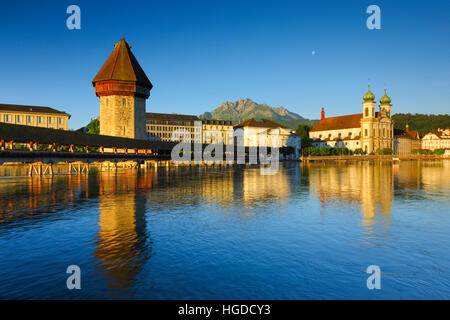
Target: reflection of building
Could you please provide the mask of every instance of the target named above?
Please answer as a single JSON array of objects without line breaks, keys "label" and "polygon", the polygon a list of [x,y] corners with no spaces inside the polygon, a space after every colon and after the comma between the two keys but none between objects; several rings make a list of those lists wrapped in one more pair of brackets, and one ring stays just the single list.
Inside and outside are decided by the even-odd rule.
[{"label": "reflection of building", "polygon": [[317,195],[321,200],[324,203],[335,199],[351,203],[359,203],[365,218],[370,219],[374,217],[379,206],[383,214],[390,214],[394,188],[393,169],[392,164],[378,164],[376,165],[353,165],[347,166],[329,165],[325,166],[321,165],[311,165],[310,170],[310,186],[312,193]]},{"label": "reflection of building", "polygon": [[[243,131],[244,147],[271,146],[281,147],[290,146],[294,149],[294,153],[298,156],[301,145],[301,141],[300,136],[297,136],[290,128],[267,119],[257,120],[252,118],[234,126],[234,130],[242,129]],[[278,141],[271,141],[274,137]]]},{"label": "reflection of building", "polygon": [[223,142],[223,144],[233,144],[233,126],[231,121],[227,120],[204,119],[202,120],[203,134],[203,144],[210,144],[219,142]]},{"label": "reflection of building", "polygon": [[376,111],[375,95],[369,89],[363,98],[363,113],[341,116],[325,118],[325,113],[322,107],[321,119],[309,133],[310,137],[313,141],[312,143],[314,147],[345,147],[351,150],[360,149],[368,153],[372,153],[387,148],[393,149],[393,122],[391,119],[391,99],[385,94],[380,100],[380,111]]},{"label": "reflection of building", "polygon": [[431,150],[440,149],[450,149],[450,129],[442,130],[444,129],[437,129],[426,134],[422,139],[422,149],[427,149]]},{"label": "reflection of building", "polygon": [[280,167],[278,172],[274,175],[261,175],[260,170],[259,169],[253,170],[246,170],[243,172],[242,191],[242,196],[244,203],[251,205],[255,202],[260,202],[265,200],[280,199],[287,199],[291,194],[291,187],[290,185],[289,176],[284,167]]},{"label": "reflection of building", "polygon": [[96,95],[100,98],[100,134],[105,135],[131,138],[138,139],[146,139],[148,136],[145,129],[146,100],[149,96],[153,86],[131,51],[131,46],[122,38],[119,42],[115,44],[115,48],[91,83],[95,86]]},{"label": "reflection of building", "polygon": [[5,104],[0,104],[0,122],[23,125],[56,129],[68,130],[68,125],[70,114],[48,107],[15,105]]},{"label": "reflection of building", "polygon": [[201,143],[202,136],[201,133],[201,120],[197,116],[191,115],[172,114],[156,113],[146,113],[146,129],[149,134],[159,140],[166,141],[171,141],[172,133],[177,130],[185,132],[190,134],[190,138],[192,142]]},{"label": "reflection of building", "polygon": [[408,124],[406,127],[406,131],[395,130],[394,143],[394,154],[401,156],[411,155],[413,150],[421,148],[421,142],[420,137],[418,131],[409,130]]},{"label": "reflection of building", "polygon": [[121,290],[132,286],[141,267],[147,260],[146,248],[145,240],[147,236],[145,228],[145,216],[146,198],[144,194],[139,194],[138,187],[138,177],[134,171],[132,175],[118,175],[116,178],[114,175],[102,174],[100,180],[101,187],[99,199],[100,199],[99,210],[100,214],[99,219],[99,223],[100,229],[98,233],[97,247],[95,251],[95,255],[101,262],[102,273],[105,277],[107,286],[111,289]]}]

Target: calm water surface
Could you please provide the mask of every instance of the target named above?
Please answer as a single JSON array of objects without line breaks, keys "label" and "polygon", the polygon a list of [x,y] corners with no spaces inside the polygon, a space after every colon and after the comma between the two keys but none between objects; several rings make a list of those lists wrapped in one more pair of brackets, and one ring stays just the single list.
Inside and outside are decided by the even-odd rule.
[{"label": "calm water surface", "polygon": [[[37,299],[53,298],[62,299],[98,298],[115,299],[360,299],[450,298],[450,166],[448,162],[403,162],[399,165],[362,163],[349,165],[335,165],[286,163],[275,176],[261,176],[258,168],[161,168],[149,171],[126,169],[117,172],[94,172],[88,175],[43,177],[0,177],[0,298]],[[67,290],[66,285],[66,267],[73,264],[80,266],[82,274],[82,290]],[[365,269],[370,265],[379,265],[382,271],[381,290],[367,290]]]}]

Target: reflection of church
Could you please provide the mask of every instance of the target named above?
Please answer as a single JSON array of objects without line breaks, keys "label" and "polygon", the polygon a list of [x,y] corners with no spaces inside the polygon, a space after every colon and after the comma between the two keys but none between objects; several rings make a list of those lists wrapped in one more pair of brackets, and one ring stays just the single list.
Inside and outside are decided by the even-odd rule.
[{"label": "reflection of church", "polygon": [[385,216],[390,216],[394,187],[394,170],[392,164],[369,165],[364,164],[362,165],[341,166],[337,165],[333,166],[329,165],[325,166],[321,165],[311,165],[310,170],[310,188],[312,194],[316,194],[325,205],[329,200],[334,199],[352,203],[360,203],[364,218],[369,220],[373,219],[378,211]]}]

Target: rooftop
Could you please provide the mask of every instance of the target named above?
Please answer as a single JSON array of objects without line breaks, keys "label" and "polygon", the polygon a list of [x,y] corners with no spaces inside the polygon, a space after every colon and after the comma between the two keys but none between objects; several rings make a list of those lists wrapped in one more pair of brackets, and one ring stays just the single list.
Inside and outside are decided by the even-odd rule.
[{"label": "rooftop", "polygon": [[267,119],[257,120],[253,118],[240,123],[233,126],[236,127],[252,127],[271,128],[282,128],[289,129],[285,126],[280,124],[273,121]]},{"label": "rooftop", "polygon": [[171,120],[190,121],[200,121],[200,118],[194,115],[187,115],[172,113],[173,114],[159,113],[146,113],[146,117],[147,119],[166,120]]},{"label": "rooftop", "polygon": [[4,104],[0,104],[0,111],[22,112],[35,113],[56,114],[61,115],[65,115],[70,117],[70,115],[71,114],[48,107],[42,106],[32,106],[22,105]]},{"label": "rooftop", "polygon": [[151,89],[153,86],[131,51],[131,46],[122,38],[119,42],[115,44],[115,48],[93,80],[92,82],[94,86],[96,82],[109,80],[132,81],[139,85]]},{"label": "rooftop", "polygon": [[331,117],[325,118],[319,121],[314,128],[310,130],[311,132],[318,131],[331,130],[335,130],[353,128],[361,128],[361,120],[364,114],[360,114],[354,114],[341,116]]}]

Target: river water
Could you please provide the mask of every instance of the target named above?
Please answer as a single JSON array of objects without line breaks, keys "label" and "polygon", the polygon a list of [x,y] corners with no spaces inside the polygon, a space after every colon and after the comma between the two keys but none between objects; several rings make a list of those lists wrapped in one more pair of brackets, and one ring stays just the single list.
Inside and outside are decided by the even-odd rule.
[{"label": "river water", "polygon": [[[7,299],[326,299],[450,299],[450,161],[435,162],[401,162],[398,166],[390,163],[314,164],[284,163],[275,176],[261,176],[259,167],[197,168],[120,169],[116,172],[92,172],[88,175],[56,175],[52,177],[10,176],[11,169],[1,171],[0,184],[0,298]],[[81,290],[69,290],[66,285],[68,265],[78,265],[81,271]],[[377,265],[381,271],[381,289],[368,290],[366,268],[371,265]]]}]

